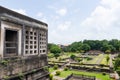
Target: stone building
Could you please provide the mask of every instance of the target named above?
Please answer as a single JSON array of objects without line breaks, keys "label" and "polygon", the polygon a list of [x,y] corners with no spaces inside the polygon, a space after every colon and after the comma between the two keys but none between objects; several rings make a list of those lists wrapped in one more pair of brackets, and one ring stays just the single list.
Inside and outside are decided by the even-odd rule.
[{"label": "stone building", "polygon": [[1,6],[0,7],[0,80],[7,78],[7,79],[12,80],[18,80],[21,76],[22,75],[22,80],[48,80],[48,75],[50,74],[46,71],[45,71],[44,67],[47,66],[47,45],[48,37],[47,39],[48,31],[48,25],[45,23],[29,17],[18,13],[8,9]]}]

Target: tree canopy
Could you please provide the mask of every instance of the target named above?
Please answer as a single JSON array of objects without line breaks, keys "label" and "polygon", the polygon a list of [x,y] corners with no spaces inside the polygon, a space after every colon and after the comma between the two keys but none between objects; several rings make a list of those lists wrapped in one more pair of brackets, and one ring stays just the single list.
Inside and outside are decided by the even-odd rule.
[{"label": "tree canopy", "polygon": [[67,52],[83,52],[81,53],[86,52],[90,50],[98,50],[102,51],[106,53],[110,53],[119,52],[120,50],[120,40],[114,39],[111,40],[85,40],[77,42],[74,42],[68,46],[63,48],[58,47],[57,45],[53,44],[48,44],[48,50],[52,53],[60,53],[61,51],[61,48],[62,50],[62,51]]},{"label": "tree canopy", "polygon": [[109,41],[107,40],[87,40],[76,42],[74,42],[68,46],[63,49],[63,51],[66,50],[64,51],[71,52],[82,52],[80,51],[85,52],[86,52],[90,50],[98,50],[108,53],[110,53],[113,52],[111,53],[115,52],[119,52],[120,50],[120,40],[114,39],[110,40]]}]

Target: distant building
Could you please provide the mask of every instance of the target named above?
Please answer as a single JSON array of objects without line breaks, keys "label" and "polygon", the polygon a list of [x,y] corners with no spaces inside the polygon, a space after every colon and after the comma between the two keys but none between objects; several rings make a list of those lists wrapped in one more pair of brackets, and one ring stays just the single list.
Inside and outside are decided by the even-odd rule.
[{"label": "distant building", "polygon": [[[8,61],[8,58],[10,62],[3,68],[4,67],[0,67],[0,80],[7,76],[12,80],[17,80],[18,77],[17,74],[22,73],[24,74],[24,80],[47,80],[48,77],[45,78],[45,76],[48,76],[48,73],[44,71],[44,66],[47,66],[47,55],[46,57],[47,51],[47,45],[48,37],[47,39],[48,31],[48,25],[45,23],[29,17],[18,13],[0,6],[0,53],[1,61],[5,60],[4,59]],[[11,67],[11,69],[6,68],[6,66],[9,67]],[[17,56],[20,59],[16,59]],[[14,59],[16,61],[13,61],[13,57]],[[0,66],[3,66],[1,63]],[[34,71],[35,72],[30,72],[30,71]],[[16,75],[17,76],[14,76],[12,75]],[[20,62],[23,61],[25,62]],[[29,71],[29,75],[28,73]],[[12,76],[12,78],[10,77]]]},{"label": "distant building", "polygon": [[58,44],[58,46],[62,49],[69,46],[70,45],[66,45]]}]

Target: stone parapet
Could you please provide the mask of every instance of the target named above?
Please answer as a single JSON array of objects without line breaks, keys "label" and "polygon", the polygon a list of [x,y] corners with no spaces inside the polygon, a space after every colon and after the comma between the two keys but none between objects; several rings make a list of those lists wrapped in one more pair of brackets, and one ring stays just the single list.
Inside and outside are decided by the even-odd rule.
[{"label": "stone parapet", "polygon": [[[41,56],[36,56],[22,57],[16,57],[8,58],[4,58],[0,60],[0,79],[13,77],[18,76],[22,74],[25,75],[30,74],[36,71],[42,70],[46,65],[47,67],[47,56],[45,55],[39,55]],[[43,74],[45,72],[43,69]]]}]

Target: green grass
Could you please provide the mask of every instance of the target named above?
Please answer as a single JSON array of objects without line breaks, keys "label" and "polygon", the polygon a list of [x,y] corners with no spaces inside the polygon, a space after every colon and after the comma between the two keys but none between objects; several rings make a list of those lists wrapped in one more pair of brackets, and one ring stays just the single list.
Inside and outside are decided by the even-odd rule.
[{"label": "green grass", "polygon": [[51,73],[55,70],[53,68],[49,68],[49,72]]},{"label": "green grass", "polygon": [[106,57],[110,55],[106,54],[104,54],[104,57],[100,63],[100,64],[109,65],[110,61],[110,59],[107,63],[106,58]]},{"label": "green grass", "polygon": [[109,55],[104,55],[104,57],[100,63],[101,64],[107,65],[106,56],[107,56]]},{"label": "green grass", "polygon": [[96,64],[96,62],[99,58],[100,60],[100,57],[104,54],[99,54],[98,56],[94,56],[92,60],[85,62],[87,63]]},{"label": "green grass", "polygon": [[109,75],[102,75],[102,73],[89,72],[79,71],[70,70],[66,71],[62,71],[60,75],[60,77],[61,77],[65,78],[72,73],[79,74],[87,75],[92,76],[96,76],[97,79],[104,80],[111,80],[109,77]]}]

